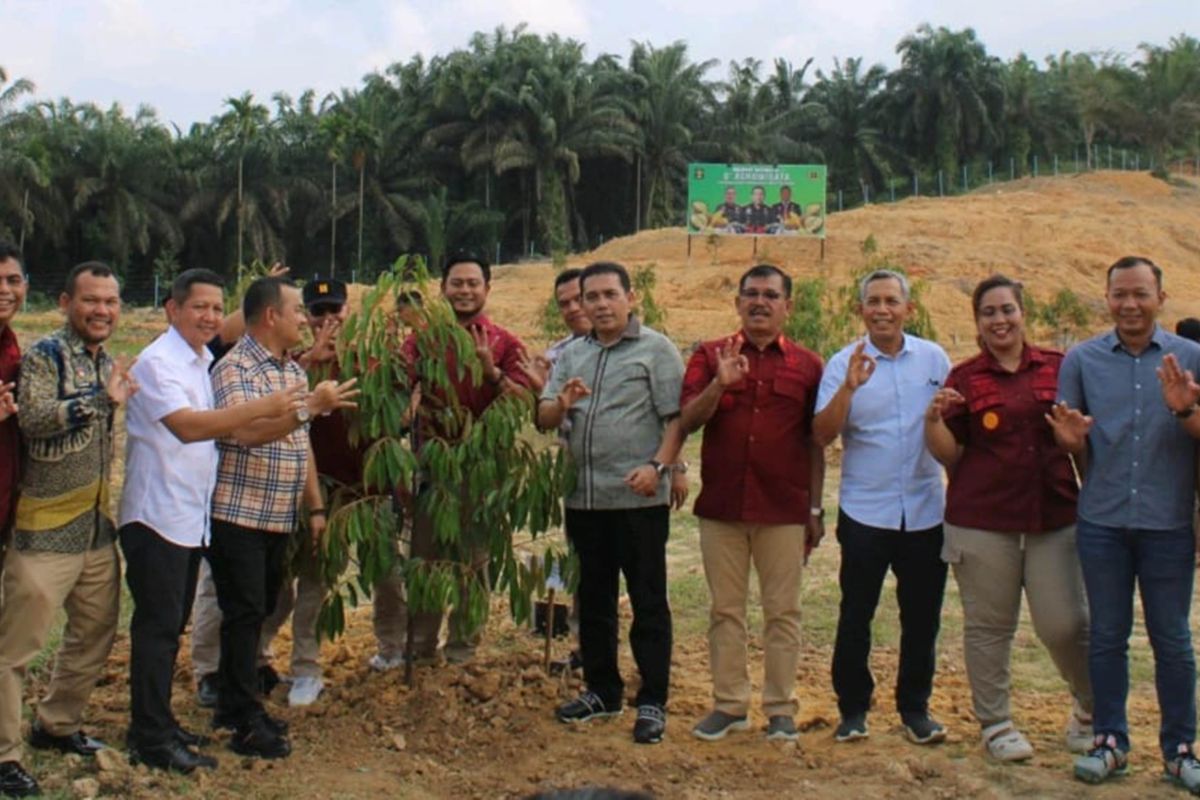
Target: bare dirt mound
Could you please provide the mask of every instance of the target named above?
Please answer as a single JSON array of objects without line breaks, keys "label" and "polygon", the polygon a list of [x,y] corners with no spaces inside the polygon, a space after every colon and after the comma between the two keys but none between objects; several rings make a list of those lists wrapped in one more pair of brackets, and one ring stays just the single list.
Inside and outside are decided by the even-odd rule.
[{"label": "bare dirt mound", "polygon": [[[614,260],[632,267],[654,264],[658,280],[655,299],[668,310],[667,329],[680,344],[713,337],[734,327],[732,283],[743,270],[757,261],[775,262],[796,276],[822,276],[837,284],[863,265],[862,242],[873,235],[881,253],[930,285],[927,296],[938,336],[954,356],[964,355],[975,346],[968,295],[975,282],[997,270],[1022,281],[1033,295],[1043,300],[1067,286],[1100,310],[1104,269],[1123,254],[1147,255],[1166,270],[1169,301],[1166,320],[1200,314],[1200,189],[1189,181],[1172,185],[1143,173],[1102,172],[1077,176],[1031,179],[1000,184],[957,198],[915,198],[831,214],[823,263],[818,241],[759,238],[755,256],[753,240],[724,238],[714,251],[702,236],[693,238],[690,260],[684,228],[654,230],[613,240],[593,252],[570,259],[574,267],[598,260]],[[529,339],[539,340],[537,314],[549,295],[554,269],[547,263],[498,267],[490,305],[496,319]]]}]

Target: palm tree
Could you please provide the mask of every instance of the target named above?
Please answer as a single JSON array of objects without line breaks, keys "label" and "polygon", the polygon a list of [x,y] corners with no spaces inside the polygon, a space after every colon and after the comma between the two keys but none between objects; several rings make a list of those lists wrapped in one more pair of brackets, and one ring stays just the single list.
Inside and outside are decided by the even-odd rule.
[{"label": "palm tree", "polygon": [[900,68],[889,76],[888,89],[891,96],[890,116],[899,121],[899,135],[922,160],[952,176],[957,173],[958,164],[984,152],[998,140],[998,126],[1003,118],[1005,96],[999,60],[990,56],[971,28],[956,32],[943,27],[935,29],[926,24],[901,40],[897,48],[902,60]]},{"label": "palm tree", "polygon": [[883,91],[887,76],[886,69],[878,63],[863,71],[861,58],[849,58],[845,62],[835,59],[833,72],[827,76],[818,69],[816,82],[804,99],[819,106],[823,110],[820,139],[833,182],[841,189],[857,184],[861,191],[864,186],[879,187],[891,176],[893,162],[899,159],[885,143],[879,125],[882,119]]},{"label": "palm tree", "polygon": [[[748,57],[740,62],[730,62],[728,80],[716,86],[720,95],[718,104],[710,108],[703,135],[696,149],[711,158],[722,161],[762,163],[796,162],[819,160],[821,155],[817,148],[800,135],[819,118],[820,109],[811,103],[798,103],[791,94],[781,97],[777,92],[775,83],[763,83],[760,77],[762,62]],[[786,91],[791,92],[792,79],[788,77]],[[803,69],[800,74],[798,84],[803,86]]]},{"label": "palm tree", "polygon": [[1149,148],[1156,165],[1163,171],[1172,147],[1181,146],[1197,135],[1197,128],[1200,124],[1200,39],[1181,34],[1171,39],[1167,47],[1141,43],[1142,59],[1133,66],[1138,79],[1134,89],[1136,93],[1136,112],[1129,120],[1129,127],[1140,142]]},{"label": "palm tree", "polygon": [[245,92],[240,98],[227,98],[225,102],[229,110],[217,120],[222,149],[232,152],[237,158],[236,252],[239,268],[244,265],[243,252],[244,237],[243,230],[246,223],[246,206],[244,198],[244,165],[247,152],[268,129],[270,122],[269,111],[265,106],[255,103],[251,92]]},{"label": "palm tree", "polygon": [[[686,196],[688,152],[693,140],[695,126],[704,108],[713,101],[704,81],[704,74],[717,64],[716,59],[694,64],[688,60],[686,42],[677,41],[663,48],[655,48],[648,43],[634,43],[629,68],[636,82],[631,88],[637,93],[636,120],[640,133],[637,168],[638,185],[637,208],[637,226],[659,227],[678,223],[682,210],[679,197]],[[645,174],[645,220],[641,212],[641,181]]]}]

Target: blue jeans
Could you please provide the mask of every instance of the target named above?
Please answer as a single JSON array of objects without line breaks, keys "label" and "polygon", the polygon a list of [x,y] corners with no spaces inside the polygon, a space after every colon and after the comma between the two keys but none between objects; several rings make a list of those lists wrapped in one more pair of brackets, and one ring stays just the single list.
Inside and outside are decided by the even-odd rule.
[{"label": "blue jeans", "polygon": [[1114,735],[1123,751],[1130,748],[1126,710],[1128,687],[1128,643],[1133,623],[1133,595],[1135,578],[1140,591],[1146,626],[1155,659],[1155,682],[1161,717],[1159,742],[1165,757],[1173,757],[1179,744],[1192,744],[1196,731],[1196,674],[1189,619],[1194,579],[1195,540],[1192,525],[1170,530],[1121,529],[1097,525],[1080,519],[1077,525],[1077,545],[1090,611],[1089,670],[1095,699],[1094,728],[1097,734]]}]

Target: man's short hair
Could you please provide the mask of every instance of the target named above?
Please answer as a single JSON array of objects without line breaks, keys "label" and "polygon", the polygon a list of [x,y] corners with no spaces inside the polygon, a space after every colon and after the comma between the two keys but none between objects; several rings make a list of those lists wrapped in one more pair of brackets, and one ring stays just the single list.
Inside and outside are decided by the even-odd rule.
[{"label": "man's short hair", "polygon": [[899,283],[903,297],[906,302],[911,299],[911,290],[907,278],[900,272],[889,269],[877,269],[865,276],[860,283],[860,302],[865,303],[867,296],[867,289],[871,283],[882,280],[894,279]]},{"label": "man's short hair", "polygon": [[187,300],[194,285],[210,285],[215,286],[223,290],[225,286],[225,281],[221,276],[210,270],[202,268],[192,268],[180,273],[173,281],[170,291],[170,297],[176,305],[181,305]]},{"label": "man's short hair", "polygon": [[1113,273],[1118,270],[1134,268],[1144,264],[1150,268],[1155,278],[1159,291],[1163,286],[1163,270],[1148,258],[1137,256],[1126,256],[1119,259],[1110,266],[1106,273],[1106,286],[1111,283]]},{"label": "man's short hair", "polygon": [[396,307],[407,306],[419,307],[423,305],[423,297],[418,290],[403,290],[398,293],[396,297]]},{"label": "man's short hair", "polygon": [[754,278],[769,278],[777,275],[782,281],[785,297],[790,299],[792,291],[792,279],[781,269],[774,265],[764,263],[753,266],[742,275],[738,285],[739,293],[744,289],[748,280]]},{"label": "man's short hair", "polygon": [[622,287],[627,294],[633,289],[629,274],[625,267],[615,262],[601,262],[592,263],[582,270],[579,277],[581,291],[585,289],[586,279],[600,275],[609,274],[618,276]]},{"label": "man's short hair", "polygon": [[487,259],[474,253],[466,251],[456,251],[447,257],[442,274],[442,283],[445,284],[451,270],[455,266],[462,263],[475,263],[480,267],[484,280],[485,284],[490,284],[491,272],[490,265]]},{"label": "man's short hair", "polygon": [[559,273],[556,277],[554,284],[554,289],[556,292],[561,285],[571,282],[578,282],[583,270],[576,268],[568,268]]},{"label": "man's short hair", "polygon": [[4,240],[0,240],[0,261],[4,261],[10,259],[14,260],[23,267],[24,265],[22,253],[20,249],[14,244]]},{"label": "man's short hair", "polygon": [[1200,319],[1193,317],[1188,317],[1178,321],[1175,328],[1175,334],[1193,341],[1200,342]]},{"label": "man's short hair", "polygon": [[295,286],[290,280],[280,277],[264,276],[253,281],[247,289],[243,299],[243,314],[246,324],[256,323],[261,319],[267,308],[281,309],[283,288]]},{"label": "man's short hair", "polygon": [[67,274],[64,284],[64,293],[69,297],[73,297],[79,276],[86,273],[99,278],[111,277],[116,278],[115,273],[107,264],[99,261],[87,261],[76,265]]}]

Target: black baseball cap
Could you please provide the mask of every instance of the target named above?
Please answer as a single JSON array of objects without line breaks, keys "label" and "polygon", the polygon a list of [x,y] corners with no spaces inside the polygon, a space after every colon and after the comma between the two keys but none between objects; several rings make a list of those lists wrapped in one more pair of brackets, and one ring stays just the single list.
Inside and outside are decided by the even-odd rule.
[{"label": "black baseball cap", "polygon": [[345,283],[336,279],[317,279],[307,282],[303,287],[302,296],[305,307],[309,309],[323,305],[344,305],[347,301],[347,288]]}]

